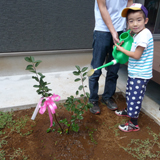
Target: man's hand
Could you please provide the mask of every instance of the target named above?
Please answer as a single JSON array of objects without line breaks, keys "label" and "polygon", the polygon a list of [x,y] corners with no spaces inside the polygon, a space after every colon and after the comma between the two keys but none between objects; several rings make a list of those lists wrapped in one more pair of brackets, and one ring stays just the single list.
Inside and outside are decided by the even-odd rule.
[{"label": "man's hand", "polygon": [[119,43],[118,33],[115,31],[116,32],[112,33],[112,36],[114,44]]}]

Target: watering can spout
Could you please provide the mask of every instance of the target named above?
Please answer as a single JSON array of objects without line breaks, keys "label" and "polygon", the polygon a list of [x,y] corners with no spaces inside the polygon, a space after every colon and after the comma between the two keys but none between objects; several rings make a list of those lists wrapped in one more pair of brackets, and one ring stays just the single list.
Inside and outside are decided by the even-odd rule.
[{"label": "watering can spout", "polygon": [[110,65],[115,65],[117,62],[118,64],[117,60],[113,59],[115,60],[113,60],[110,62],[104,65],[97,68],[96,70],[101,69],[105,67],[112,66]]},{"label": "watering can spout", "polygon": [[117,64],[119,62],[117,60],[113,59],[112,61],[106,64],[94,69],[90,69],[87,74],[87,76],[91,76],[95,71],[109,66]]}]

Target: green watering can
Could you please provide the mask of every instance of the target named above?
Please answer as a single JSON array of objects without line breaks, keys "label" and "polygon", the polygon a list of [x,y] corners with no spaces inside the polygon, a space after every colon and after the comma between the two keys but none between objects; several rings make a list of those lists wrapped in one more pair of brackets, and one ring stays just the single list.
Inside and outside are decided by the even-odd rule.
[{"label": "green watering can", "polygon": [[[87,74],[89,76],[91,76],[95,71],[103,68],[106,67],[117,64],[117,63],[124,64],[128,61],[129,57],[125,54],[122,52],[118,50],[117,51],[117,47],[115,45],[113,49],[112,55],[114,59],[110,62],[97,68],[89,70]],[[123,32],[120,36],[119,38],[121,43],[123,40],[124,42],[121,46],[125,49],[129,51],[130,51],[133,41],[133,37],[130,34],[130,30],[126,31],[128,32]],[[117,44],[119,44],[118,42]]]}]

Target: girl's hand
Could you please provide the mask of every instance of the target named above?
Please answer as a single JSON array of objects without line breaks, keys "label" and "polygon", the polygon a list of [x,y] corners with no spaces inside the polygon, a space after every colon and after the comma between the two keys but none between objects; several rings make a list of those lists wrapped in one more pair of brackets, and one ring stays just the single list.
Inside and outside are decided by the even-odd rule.
[{"label": "girl's hand", "polygon": [[[119,45],[120,46],[125,42],[123,41],[121,41]],[[116,45],[113,45],[113,50],[115,46]],[[118,49],[117,48],[117,50],[118,50]]]},{"label": "girl's hand", "polygon": [[116,49],[122,52],[123,52],[124,48],[120,46],[125,42],[123,40],[122,43],[121,41],[119,45],[115,43],[115,46],[118,48]]}]

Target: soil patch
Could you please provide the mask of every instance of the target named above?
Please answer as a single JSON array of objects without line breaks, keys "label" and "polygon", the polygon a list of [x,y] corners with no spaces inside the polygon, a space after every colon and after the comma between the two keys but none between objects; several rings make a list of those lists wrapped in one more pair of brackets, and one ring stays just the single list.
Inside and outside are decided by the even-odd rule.
[{"label": "soil patch", "polygon": [[[104,104],[99,101],[99,104],[101,108],[101,115],[94,115],[88,111],[84,115],[84,119],[78,122],[80,129],[78,133],[72,132],[69,134],[59,134],[57,131],[48,133],[46,132],[49,127],[50,123],[48,114],[47,110],[43,115],[38,114],[34,122],[30,119],[32,115],[35,108],[25,110],[15,111],[13,115],[14,120],[21,118],[24,120],[27,116],[26,125],[21,129],[20,129],[19,133],[15,132],[11,132],[11,128],[5,128],[1,130],[4,134],[0,133],[0,156],[8,160],[11,158],[18,160],[26,159],[33,160],[118,160],[122,160],[149,159],[159,159],[160,149],[160,142],[159,138],[160,128],[158,124],[153,121],[150,117],[141,112],[140,114],[139,121],[140,131],[136,132],[124,133],[118,129],[118,125],[122,123],[127,122],[129,118],[125,117],[120,117],[115,115],[114,111],[109,110]],[[70,116],[68,112],[63,108],[63,104],[59,104],[56,105],[60,108],[56,110],[57,117],[59,120],[65,118],[69,118]],[[119,109],[123,109],[126,105],[126,101],[122,93],[116,93],[114,96]],[[54,129],[58,130],[59,126],[57,124]],[[6,140],[6,144],[1,141]],[[14,153],[17,151],[18,154]]]}]

